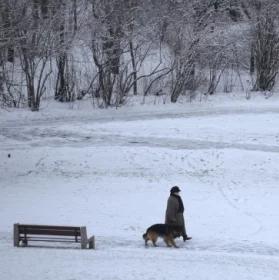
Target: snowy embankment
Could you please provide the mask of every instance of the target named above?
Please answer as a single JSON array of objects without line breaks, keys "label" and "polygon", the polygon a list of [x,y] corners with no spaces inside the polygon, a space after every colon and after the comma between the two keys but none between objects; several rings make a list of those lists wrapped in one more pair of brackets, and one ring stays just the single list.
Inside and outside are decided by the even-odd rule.
[{"label": "snowy embankment", "polygon": [[[47,279],[198,279],[277,279],[279,271],[279,245],[277,239],[279,232],[278,202],[279,198],[279,135],[278,131],[279,117],[278,101],[260,100],[259,102],[249,101],[215,106],[211,103],[152,106],[138,106],[109,110],[95,110],[60,108],[54,111],[47,107],[37,114],[20,111],[13,114],[2,111],[0,127],[0,280]],[[12,226],[14,222],[27,223],[74,225],[86,225],[89,234],[96,234],[97,250],[79,250],[78,246],[63,248],[14,248],[12,241]],[[179,249],[166,248],[163,242],[159,241],[159,248],[144,248],[142,233],[153,223],[163,222],[169,188],[176,184],[181,187],[186,210],[188,232],[194,239],[186,243],[178,240]]]}]

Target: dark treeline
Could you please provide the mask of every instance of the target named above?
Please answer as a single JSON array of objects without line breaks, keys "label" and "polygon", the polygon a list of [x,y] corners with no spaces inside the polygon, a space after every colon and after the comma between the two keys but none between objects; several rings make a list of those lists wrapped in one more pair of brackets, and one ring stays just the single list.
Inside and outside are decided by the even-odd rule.
[{"label": "dark treeline", "polygon": [[[251,91],[270,91],[274,88],[279,67],[279,34],[278,25],[279,3],[275,0],[97,0],[0,0],[0,106],[27,107],[34,111],[38,111],[42,98],[52,98],[59,102],[73,102],[78,99],[93,98],[97,105],[103,107],[124,105],[128,95],[137,95],[146,96],[152,94],[159,95],[164,94],[172,102],[176,102],[182,94],[194,99],[197,92],[210,95],[215,93],[222,77],[226,76],[230,82],[225,83],[223,91],[232,91],[237,79],[241,85],[243,74],[251,78]],[[228,78],[235,75],[236,79]]]}]

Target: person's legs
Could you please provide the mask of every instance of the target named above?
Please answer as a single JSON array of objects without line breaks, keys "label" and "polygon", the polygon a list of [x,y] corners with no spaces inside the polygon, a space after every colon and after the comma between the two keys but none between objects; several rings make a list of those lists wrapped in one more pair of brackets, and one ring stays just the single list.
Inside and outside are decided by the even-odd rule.
[{"label": "person's legs", "polygon": [[193,239],[192,238],[188,236],[186,230],[184,217],[183,213],[179,213],[177,216],[178,218],[178,222],[181,227],[182,225],[183,231],[183,238],[184,242],[187,240]]}]

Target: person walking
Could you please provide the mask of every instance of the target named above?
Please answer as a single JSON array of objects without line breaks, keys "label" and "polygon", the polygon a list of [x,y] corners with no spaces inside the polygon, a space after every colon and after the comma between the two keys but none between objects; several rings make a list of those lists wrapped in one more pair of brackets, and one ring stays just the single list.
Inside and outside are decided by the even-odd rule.
[{"label": "person walking", "polygon": [[184,242],[193,238],[189,237],[186,232],[185,222],[184,217],[184,207],[182,199],[180,195],[181,190],[180,190],[178,186],[173,186],[170,191],[170,195],[167,202],[167,206],[165,218],[165,224],[176,225],[181,226],[183,230],[183,238]]}]

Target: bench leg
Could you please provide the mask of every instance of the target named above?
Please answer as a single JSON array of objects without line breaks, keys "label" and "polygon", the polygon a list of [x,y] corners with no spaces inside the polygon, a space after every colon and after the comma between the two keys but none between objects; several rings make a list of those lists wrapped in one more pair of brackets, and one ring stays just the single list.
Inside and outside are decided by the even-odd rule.
[{"label": "bench leg", "polygon": [[23,247],[27,247],[28,246],[28,242],[26,238],[22,240],[22,245]]},{"label": "bench leg", "polygon": [[91,236],[93,237],[90,237],[89,241],[88,239],[89,249],[95,249],[95,236]]},{"label": "bench leg", "polygon": [[15,247],[19,247],[19,224],[14,224],[14,245]]},{"label": "bench leg", "polygon": [[82,227],[80,228],[81,240],[81,249],[86,249],[87,247],[88,242],[87,235],[86,227]]}]

